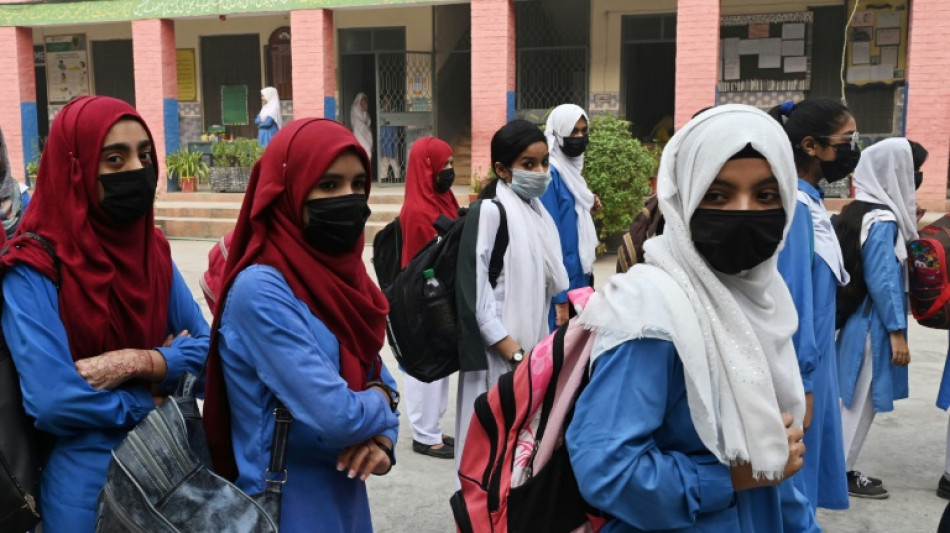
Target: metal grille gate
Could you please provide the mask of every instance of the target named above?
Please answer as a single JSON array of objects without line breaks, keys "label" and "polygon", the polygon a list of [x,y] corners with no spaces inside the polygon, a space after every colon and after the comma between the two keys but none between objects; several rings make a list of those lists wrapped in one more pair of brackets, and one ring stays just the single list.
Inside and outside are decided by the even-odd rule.
[{"label": "metal grille gate", "polygon": [[433,54],[421,52],[388,52],[376,54],[376,67],[377,107],[378,112],[376,153],[378,164],[378,182],[384,184],[405,183],[409,151],[412,145],[419,137],[434,135],[434,107]]},{"label": "metal grille gate", "polygon": [[518,116],[539,123],[543,122],[548,110],[563,103],[573,103],[586,108],[588,103],[589,57],[590,33],[590,0],[537,0],[532,2],[516,2],[517,96],[517,106]]}]

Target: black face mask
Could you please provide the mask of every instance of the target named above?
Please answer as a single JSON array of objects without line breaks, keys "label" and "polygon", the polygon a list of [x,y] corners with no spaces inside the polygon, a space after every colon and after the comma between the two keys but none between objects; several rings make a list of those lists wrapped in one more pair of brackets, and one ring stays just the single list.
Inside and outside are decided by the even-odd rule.
[{"label": "black face mask", "polygon": [[586,135],[581,137],[567,137],[562,139],[562,152],[569,157],[578,157],[584,153],[589,142],[589,137]]},{"label": "black face mask", "polygon": [[305,202],[305,208],[309,216],[309,221],[304,228],[304,238],[312,246],[319,251],[331,254],[338,254],[351,251],[358,241],[363,233],[366,222],[371,212],[367,204],[367,197],[361,193],[348,195],[314,199]]},{"label": "black face mask", "polygon": [[860,159],[860,149],[852,149],[850,142],[834,145],[833,146],[836,156],[835,160],[831,161],[820,161],[821,170],[826,181],[833,183],[847,177],[854,171]]},{"label": "black face mask", "polygon": [[690,229],[694,244],[699,252],[707,261],[713,269],[726,274],[735,274],[752,268],[762,263],[774,254],[782,238],[786,218],[784,210],[780,208],[767,210],[742,210],[696,209],[690,221]]},{"label": "black face mask", "polygon": [[104,198],[100,203],[101,209],[115,222],[121,225],[129,224],[143,217],[151,208],[154,202],[157,184],[157,178],[154,166],[150,165],[136,170],[99,175],[98,179],[104,190]]},{"label": "black face mask", "polygon": [[448,191],[454,183],[455,177],[455,173],[454,168],[448,168],[441,171],[436,178],[435,189],[438,193],[444,193]]},{"label": "black face mask", "polygon": [[914,171],[914,176],[915,190],[918,190],[921,186],[923,182],[923,173],[920,171],[916,171],[915,173]]}]

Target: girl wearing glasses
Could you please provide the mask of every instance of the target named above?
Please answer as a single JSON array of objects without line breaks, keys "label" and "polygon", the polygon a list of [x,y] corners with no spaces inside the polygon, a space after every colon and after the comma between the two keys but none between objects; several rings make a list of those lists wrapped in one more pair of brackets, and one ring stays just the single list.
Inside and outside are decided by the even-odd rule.
[{"label": "girl wearing glasses", "polygon": [[808,451],[803,468],[795,481],[814,507],[848,509],[848,493],[881,492],[882,487],[858,484],[860,474],[847,476],[843,450],[835,349],[836,289],[850,282],[840,247],[824,204],[819,182],[824,179],[830,183],[844,178],[854,171],[859,159],[855,119],[846,106],[831,99],[812,99],[797,103],[788,102],[771,110],[770,115],[781,123],[791,143],[798,179],[795,212],[784,250],[779,256],[779,270],[789,287],[799,316],[798,329],[793,338],[806,395],[805,442]]}]

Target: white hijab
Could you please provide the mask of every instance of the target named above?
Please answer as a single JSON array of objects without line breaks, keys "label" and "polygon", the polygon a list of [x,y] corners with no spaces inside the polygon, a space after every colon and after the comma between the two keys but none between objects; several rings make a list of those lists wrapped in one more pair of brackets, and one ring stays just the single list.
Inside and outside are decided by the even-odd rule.
[{"label": "white hijab", "polygon": [[[557,228],[552,218],[537,198],[525,203],[504,181],[499,181],[495,198],[504,206],[509,230],[509,244],[504,257],[505,295],[502,313],[502,320],[510,336],[527,349],[533,347],[549,334],[548,317],[552,298],[569,287],[569,281],[563,262]],[[517,269],[508,267],[517,264]]]},{"label": "white hijab", "polygon": [[546,122],[545,135],[548,141],[550,160],[559,173],[568,189],[574,197],[577,216],[577,228],[579,240],[579,254],[584,273],[591,273],[596,256],[596,251],[599,241],[591,212],[594,202],[594,194],[590,191],[582,174],[584,162],[584,154],[573,159],[562,152],[563,139],[570,136],[577,122],[581,117],[589,121],[587,114],[581,107],[573,104],[564,104],[555,108],[550,114]]},{"label": "white hijab", "polygon": [[777,252],[762,264],[734,276],[713,271],[693,245],[688,222],[726,160],[749,144],[767,159],[778,182],[784,210],[788,214],[784,230],[786,235],[795,209],[797,177],[791,149],[781,125],[757,108],[736,104],[720,106],[704,112],[676,133],[664,150],[657,183],[660,208],[667,222],[663,234],[645,242],[646,262],[612,278],[603,291],[593,295],[580,320],[599,334],[591,359],[629,339],[654,338],[672,341],[683,364],[691,420],[704,445],[724,464],[750,463],[755,476],[776,479],[783,474],[789,450],[781,413],[790,412],[800,427],[805,413],[804,391],[791,338],[799,322],[789,290],[777,271]]},{"label": "white hijab", "polygon": [[268,117],[272,118],[279,129],[282,125],[280,102],[277,89],[273,87],[265,87],[260,92],[265,101],[258,116],[263,120]]},{"label": "white hijab", "polygon": [[371,118],[368,111],[362,109],[360,104],[362,99],[367,98],[365,93],[360,92],[356,96],[350,108],[350,121],[352,130],[355,136],[370,158],[373,156],[373,139],[371,127]]},{"label": "white hijab", "polygon": [[895,221],[900,229],[895,249],[898,258],[901,262],[907,258],[906,243],[918,238],[916,218],[916,191],[913,177],[914,167],[911,148],[907,139],[895,137],[883,140],[862,151],[860,160],[854,174],[853,184],[856,190],[855,200],[886,205],[889,210],[873,210],[866,214],[862,226],[862,245],[866,237],[870,227],[874,222],[888,220]]}]

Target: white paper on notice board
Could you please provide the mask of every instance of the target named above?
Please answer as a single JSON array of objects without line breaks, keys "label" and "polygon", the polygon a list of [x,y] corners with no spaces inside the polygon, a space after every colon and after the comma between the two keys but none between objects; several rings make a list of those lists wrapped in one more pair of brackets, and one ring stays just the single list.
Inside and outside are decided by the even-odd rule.
[{"label": "white paper on notice board", "polygon": [[901,12],[896,11],[894,12],[877,12],[877,28],[899,28],[901,25]]},{"label": "white paper on notice board", "polygon": [[889,47],[881,47],[881,65],[888,65],[896,68],[898,63],[898,47],[894,46]]},{"label": "white paper on notice board", "polygon": [[782,29],[782,39],[805,39],[805,23],[784,23]]},{"label": "white paper on notice board", "polygon": [[734,59],[725,59],[723,62],[723,80],[736,80],[740,79],[740,59],[736,58]]},{"label": "white paper on notice board", "polygon": [[803,56],[798,57],[784,57],[784,73],[799,73],[807,71],[807,58]]},{"label": "white paper on notice board", "polygon": [[739,55],[739,38],[726,38],[722,40],[722,56],[724,60],[738,59]]},{"label": "white paper on notice board", "polygon": [[756,55],[760,53],[760,43],[763,41],[760,39],[744,39],[738,41],[738,53],[741,55]]},{"label": "white paper on notice board", "polygon": [[894,67],[890,65],[872,65],[870,68],[870,79],[875,80],[888,80],[894,78]]},{"label": "white paper on notice board", "polygon": [[760,39],[759,62],[758,68],[762,69],[767,68],[781,68],[782,64],[781,60],[782,44],[782,40],[778,38],[773,38],[769,39]]},{"label": "white paper on notice board", "polygon": [[856,65],[870,64],[870,42],[853,42],[852,47],[851,64]]},{"label": "white paper on notice board", "polygon": [[800,56],[805,55],[805,40],[782,40],[782,56]]},{"label": "white paper on notice board", "polygon": [[860,66],[853,66],[848,68],[847,73],[847,83],[860,83],[869,81],[871,73],[869,65],[864,65]]}]

